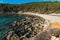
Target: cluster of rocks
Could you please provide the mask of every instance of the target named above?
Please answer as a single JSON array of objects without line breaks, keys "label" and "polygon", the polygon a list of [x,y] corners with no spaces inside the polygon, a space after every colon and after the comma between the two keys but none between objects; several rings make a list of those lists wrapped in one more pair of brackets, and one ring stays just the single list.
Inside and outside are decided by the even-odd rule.
[{"label": "cluster of rocks", "polygon": [[6,38],[8,39],[6,40],[24,40],[25,38],[29,38],[33,37],[39,33],[42,32],[44,26],[43,25],[45,21],[46,20],[40,17],[36,17],[32,16],[20,15],[22,16],[18,16],[21,18],[17,18],[17,20],[13,22],[11,28],[10,26],[9,31]]},{"label": "cluster of rocks", "polygon": [[[50,29],[50,24],[49,24],[49,21],[46,20],[40,17],[34,17],[34,16],[26,16],[26,15],[21,15],[20,18],[17,18],[17,20],[12,23],[11,27],[10,27],[6,37],[5,38],[3,38],[3,40],[54,40],[54,37],[56,39],[57,38],[58,39],[57,37],[55,37],[55,35],[54,36],[52,36],[53,33],[52,30]],[[60,39],[59,40],[60,40]]]}]

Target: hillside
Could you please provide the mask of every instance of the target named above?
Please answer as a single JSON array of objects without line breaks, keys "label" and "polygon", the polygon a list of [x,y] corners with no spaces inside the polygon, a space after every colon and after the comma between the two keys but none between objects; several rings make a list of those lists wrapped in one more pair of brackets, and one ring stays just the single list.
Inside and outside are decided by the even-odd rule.
[{"label": "hillside", "polygon": [[0,4],[0,14],[3,13],[16,13],[20,11],[25,12],[35,12],[44,13],[42,14],[47,13],[52,13],[57,12],[55,13],[60,13],[60,2],[35,2],[33,3],[20,4]]}]

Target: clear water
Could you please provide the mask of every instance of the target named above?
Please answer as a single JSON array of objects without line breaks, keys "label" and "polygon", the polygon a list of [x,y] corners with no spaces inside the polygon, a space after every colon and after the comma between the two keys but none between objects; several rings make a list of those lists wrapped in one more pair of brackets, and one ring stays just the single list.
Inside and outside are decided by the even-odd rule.
[{"label": "clear water", "polygon": [[2,36],[3,37],[7,35],[6,33],[8,32],[9,24],[10,24],[16,20],[17,20],[18,16],[19,15],[13,15],[9,16],[5,15],[7,16],[0,16],[0,40],[2,40]]}]

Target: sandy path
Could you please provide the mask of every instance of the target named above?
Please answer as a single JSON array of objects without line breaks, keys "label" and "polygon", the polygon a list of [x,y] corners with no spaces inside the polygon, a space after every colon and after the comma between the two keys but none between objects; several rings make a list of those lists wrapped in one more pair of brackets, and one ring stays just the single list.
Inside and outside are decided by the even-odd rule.
[{"label": "sandy path", "polygon": [[[55,28],[60,29],[60,16],[56,16],[50,15],[41,14],[28,12],[24,12],[26,13],[21,13],[27,15],[32,15],[44,18],[45,19],[50,21],[52,29],[53,28]],[[20,14],[19,12],[18,14]]]}]

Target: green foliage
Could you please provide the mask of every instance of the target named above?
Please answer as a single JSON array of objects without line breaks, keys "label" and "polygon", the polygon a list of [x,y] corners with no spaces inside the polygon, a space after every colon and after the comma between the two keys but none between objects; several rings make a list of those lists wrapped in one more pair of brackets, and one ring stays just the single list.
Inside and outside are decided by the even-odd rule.
[{"label": "green foliage", "polygon": [[5,12],[3,13],[8,12],[13,12],[17,13],[18,11],[29,12],[34,12],[45,13],[49,13],[58,12],[59,14],[60,10],[60,2],[33,2],[35,3],[31,3],[21,4],[0,4],[0,12]]}]

